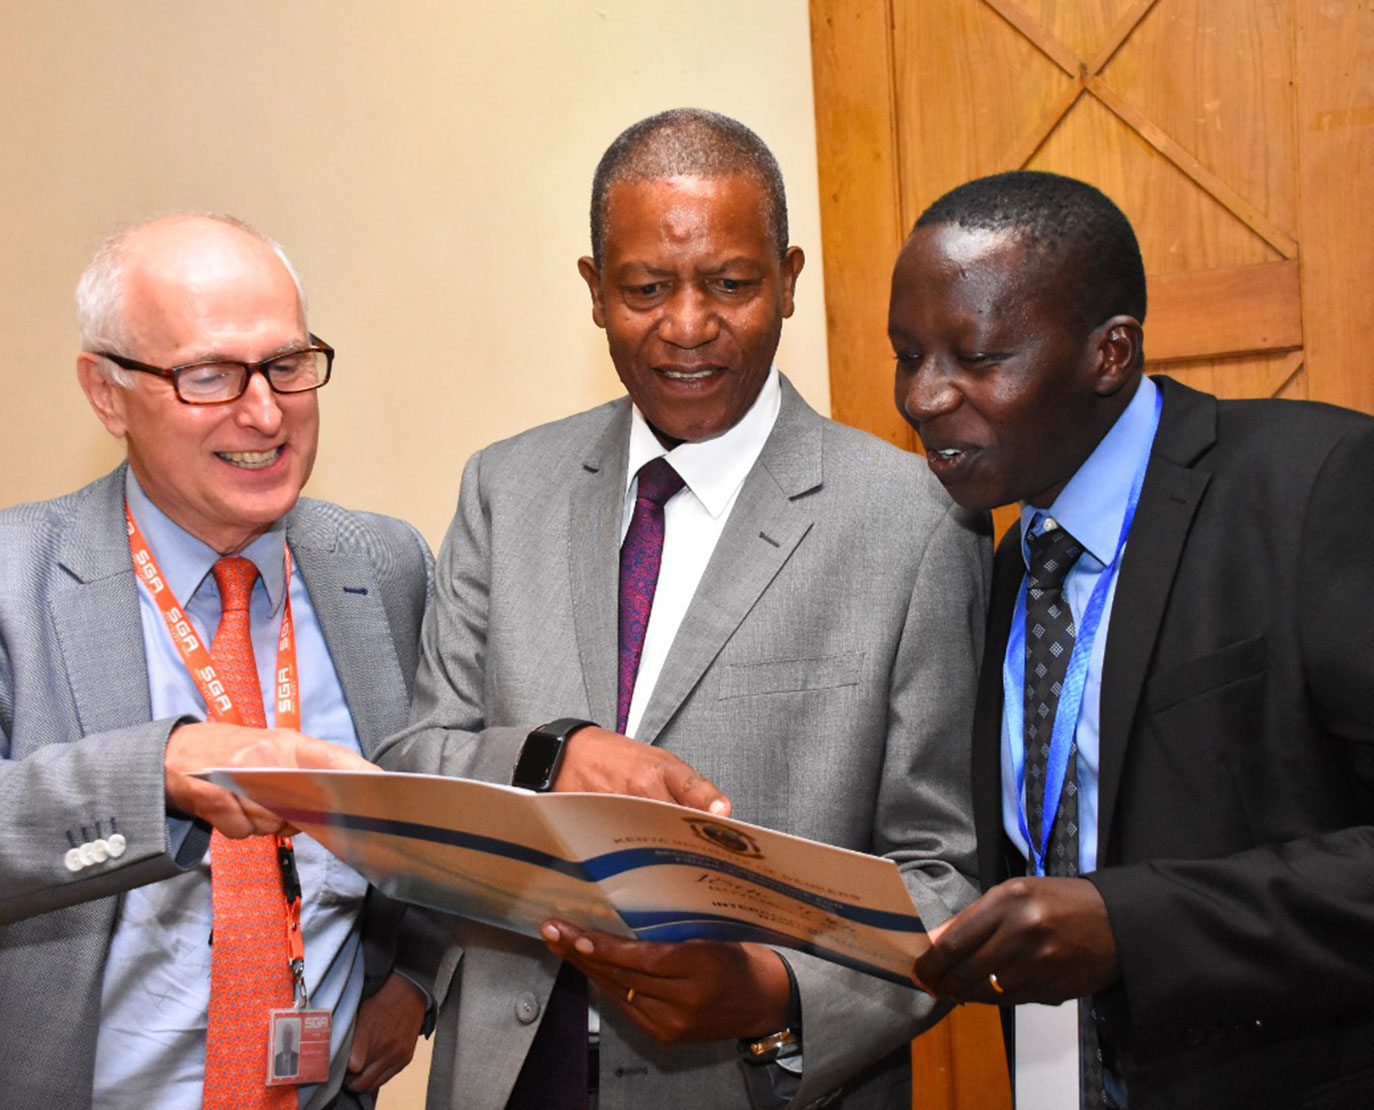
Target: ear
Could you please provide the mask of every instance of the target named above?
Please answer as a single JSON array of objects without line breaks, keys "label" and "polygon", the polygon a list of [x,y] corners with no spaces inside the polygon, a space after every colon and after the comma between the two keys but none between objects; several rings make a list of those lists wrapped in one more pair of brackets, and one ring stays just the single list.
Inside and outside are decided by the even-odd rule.
[{"label": "ear", "polygon": [[578,259],[578,270],[589,289],[592,302],[592,313],[593,319],[597,326],[604,329],[606,325],[605,321],[606,317],[599,270],[592,256],[584,256]]},{"label": "ear", "polygon": [[99,357],[89,352],[81,352],[77,358],[76,369],[79,383],[97,416],[110,434],[118,438],[123,437],[127,430],[126,404],[127,398],[125,389],[111,382],[101,368]]},{"label": "ear", "polygon": [[794,292],[797,279],[804,265],[804,255],[800,247],[792,246],[786,250],[780,266],[782,289],[782,318],[790,318],[794,310]]},{"label": "ear", "polygon": [[1112,396],[1140,376],[1143,363],[1143,329],[1141,323],[1132,316],[1120,315],[1109,318],[1093,332],[1092,342],[1098,357],[1095,375],[1095,391],[1100,397]]}]

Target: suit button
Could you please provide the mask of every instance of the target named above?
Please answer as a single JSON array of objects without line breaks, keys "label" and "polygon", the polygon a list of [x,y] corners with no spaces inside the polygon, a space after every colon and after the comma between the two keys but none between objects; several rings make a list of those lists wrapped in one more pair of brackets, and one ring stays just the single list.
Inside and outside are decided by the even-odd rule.
[{"label": "suit button", "polygon": [[77,849],[80,859],[84,866],[89,866],[98,862],[92,842],[86,842]]},{"label": "suit button", "polygon": [[64,863],[67,869],[72,872],[79,872],[85,865],[77,848],[72,848],[65,854]]},{"label": "suit button", "polygon": [[120,857],[124,854],[127,844],[126,838],[121,834],[114,832],[106,841],[110,857],[116,859]]},{"label": "suit button", "polygon": [[107,842],[103,838],[94,840],[90,845],[92,856],[97,863],[104,863],[109,857],[109,847]]},{"label": "suit button", "polygon": [[530,1024],[538,1018],[540,1013],[540,1005],[535,995],[529,992],[523,992],[516,998],[515,1009],[515,1015],[521,1024]]}]

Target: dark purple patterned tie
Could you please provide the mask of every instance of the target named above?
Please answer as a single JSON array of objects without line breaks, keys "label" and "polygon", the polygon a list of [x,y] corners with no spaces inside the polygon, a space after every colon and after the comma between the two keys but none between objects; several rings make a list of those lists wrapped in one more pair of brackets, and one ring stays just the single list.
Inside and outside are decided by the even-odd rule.
[{"label": "dark purple patterned tie", "polygon": [[624,734],[659,574],[664,538],[664,503],[683,488],[684,481],[663,456],[645,464],[638,472],[638,486],[632,518],[621,548],[619,606],[619,682],[616,732]]}]

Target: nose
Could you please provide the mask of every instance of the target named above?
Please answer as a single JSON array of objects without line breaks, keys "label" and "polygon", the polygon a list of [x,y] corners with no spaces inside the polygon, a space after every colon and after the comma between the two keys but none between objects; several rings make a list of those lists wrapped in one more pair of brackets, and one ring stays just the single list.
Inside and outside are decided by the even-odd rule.
[{"label": "nose", "polygon": [[895,381],[896,405],[906,420],[915,427],[954,410],[960,403],[960,394],[948,376],[927,361],[911,371],[898,368]]},{"label": "nose", "polygon": [[279,396],[271,389],[265,373],[252,373],[245,391],[234,404],[236,408],[235,418],[240,425],[254,429],[268,435],[274,435],[279,430],[283,416]]},{"label": "nose", "polygon": [[665,306],[658,330],[659,336],[666,342],[683,349],[691,349],[703,346],[716,338],[719,333],[719,319],[705,291],[686,285],[676,290]]}]

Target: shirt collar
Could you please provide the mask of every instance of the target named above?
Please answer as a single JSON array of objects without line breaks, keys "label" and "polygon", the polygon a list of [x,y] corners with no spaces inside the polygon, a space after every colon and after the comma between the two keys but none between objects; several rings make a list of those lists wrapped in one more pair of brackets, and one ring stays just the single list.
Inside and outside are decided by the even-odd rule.
[{"label": "shirt collar", "polygon": [[1133,480],[1150,451],[1155,431],[1154,414],[1158,387],[1143,374],[1135,393],[1125,409],[1085,462],[1078,469],[1047,511],[1023,504],[1021,514],[1023,546],[1037,518],[1048,515],[1069,532],[1100,565],[1106,566],[1114,559]]},{"label": "shirt collar", "polygon": [[[176,524],[145,494],[130,467],[126,472],[126,497],[129,510],[141,530],[166,581],[182,606],[187,605],[220,557],[218,552]],[[239,553],[255,564],[267,593],[272,613],[276,613],[283,602],[285,578],[285,519],[277,521]]]},{"label": "shirt collar", "polygon": [[653,459],[665,455],[688,487],[714,519],[725,511],[752,468],[773,428],[781,406],[780,372],[773,366],[756,399],[744,416],[731,428],[722,434],[703,441],[683,443],[666,452],[636,405],[632,410],[626,489],[627,493],[639,469]]}]

